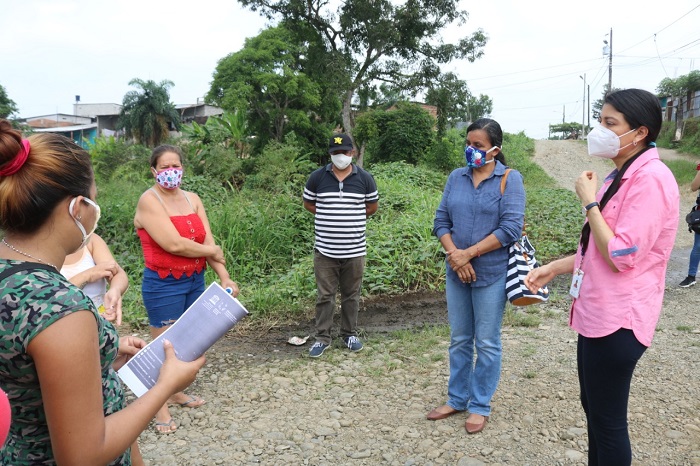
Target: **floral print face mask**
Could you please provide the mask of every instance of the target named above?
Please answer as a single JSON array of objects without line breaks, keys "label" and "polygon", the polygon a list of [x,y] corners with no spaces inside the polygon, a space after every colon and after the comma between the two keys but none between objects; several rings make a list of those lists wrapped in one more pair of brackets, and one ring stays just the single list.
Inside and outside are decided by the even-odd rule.
[{"label": "floral print face mask", "polygon": [[163,188],[169,190],[177,189],[181,185],[183,173],[183,168],[172,167],[171,168],[167,168],[160,171],[156,172],[156,180],[159,185]]}]

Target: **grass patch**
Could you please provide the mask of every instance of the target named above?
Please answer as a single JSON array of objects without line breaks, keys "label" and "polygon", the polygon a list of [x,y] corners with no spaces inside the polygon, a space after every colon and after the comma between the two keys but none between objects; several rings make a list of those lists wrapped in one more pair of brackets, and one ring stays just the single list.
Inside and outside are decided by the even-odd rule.
[{"label": "grass patch", "polygon": [[541,324],[541,320],[539,317],[539,311],[533,306],[527,309],[533,309],[531,314],[507,303],[503,320],[503,325],[513,327],[523,327],[530,328],[537,327]]},{"label": "grass patch", "polygon": [[679,185],[689,184],[693,179],[697,173],[696,169],[697,163],[684,160],[665,160],[663,161],[671,171],[676,179]]},{"label": "grass patch", "polygon": [[691,332],[693,328],[691,326],[683,325],[678,325],[676,328],[676,330],[686,332]]}]

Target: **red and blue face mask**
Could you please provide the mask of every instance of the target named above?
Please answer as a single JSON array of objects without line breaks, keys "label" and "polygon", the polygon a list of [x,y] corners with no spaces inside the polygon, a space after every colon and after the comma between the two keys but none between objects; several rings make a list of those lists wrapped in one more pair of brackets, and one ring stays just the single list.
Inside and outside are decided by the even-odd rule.
[{"label": "red and blue face mask", "polygon": [[498,147],[494,146],[487,151],[483,151],[476,148],[472,146],[467,146],[465,149],[465,157],[467,166],[471,168],[478,168],[483,166],[489,163],[494,161],[494,159],[486,160],[486,155]]}]

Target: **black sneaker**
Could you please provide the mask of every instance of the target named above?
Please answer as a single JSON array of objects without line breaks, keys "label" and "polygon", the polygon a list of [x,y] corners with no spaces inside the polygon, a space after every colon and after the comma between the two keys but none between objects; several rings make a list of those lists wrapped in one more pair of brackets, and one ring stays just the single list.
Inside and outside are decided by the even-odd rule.
[{"label": "black sneaker", "polygon": [[679,285],[680,287],[687,288],[692,286],[696,284],[696,280],[695,277],[691,276],[687,276]]}]

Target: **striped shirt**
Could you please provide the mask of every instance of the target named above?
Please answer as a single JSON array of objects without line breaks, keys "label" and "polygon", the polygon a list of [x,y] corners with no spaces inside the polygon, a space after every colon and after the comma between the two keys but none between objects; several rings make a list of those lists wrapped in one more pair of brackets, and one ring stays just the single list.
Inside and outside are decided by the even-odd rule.
[{"label": "striped shirt", "polygon": [[332,170],[332,163],[318,169],[311,174],[304,189],[303,200],[315,204],[316,208],[315,219],[315,249],[325,256],[333,258],[352,258],[366,255],[366,204],[378,202],[379,197],[376,184],[371,174],[353,164],[352,172],[340,183]]}]

